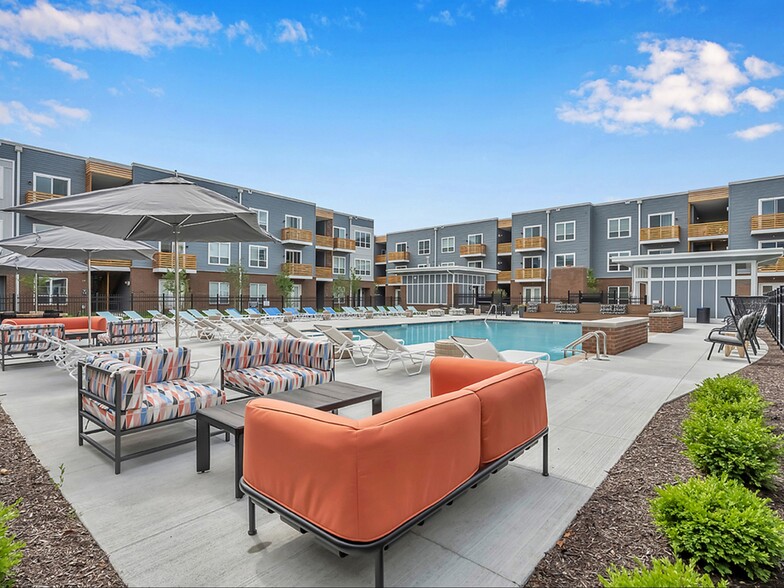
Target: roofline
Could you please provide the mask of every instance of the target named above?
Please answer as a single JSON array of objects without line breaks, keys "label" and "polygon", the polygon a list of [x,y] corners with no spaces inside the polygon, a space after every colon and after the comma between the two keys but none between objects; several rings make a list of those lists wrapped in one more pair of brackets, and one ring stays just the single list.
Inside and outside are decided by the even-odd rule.
[{"label": "roofline", "polygon": [[779,175],[775,176],[771,176],[753,179],[741,180],[730,182],[728,184],[729,186],[756,182],[763,181],[775,180],[784,179],[784,175]]},{"label": "roofline", "polygon": [[4,139],[0,139],[0,144],[5,144],[24,149],[28,149],[51,154],[85,161],[85,162],[89,160],[102,162],[117,166],[130,168],[130,165],[109,160],[88,156],[83,156],[45,148],[9,140]]},{"label": "roofline", "polygon": [[389,232],[385,233],[386,236],[404,233],[419,231],[439,229],[464,225],[495,221],[497,223],[499,219],[497,216],[492,218],[488,218],[454,223],[443,224],[404,230],[395,232]]},{"label": "roofline", "polygon": [[477,268],[465,266],[458,266],[433,266],[423,267],[401,268],[393,268],[388,270],[388,273],[395,274],[433,273],[435,272],[442,273],[453,273],[457,271],[461,273],[469,273],[491,275],[497,275],[501,270],[486,268]]},{"label": "roofline", "polygon": [[699,259],[712,260],[710,259],[745,260],[761,262],[769,259],[774,260],[784,255],[784,249],[779,248],[771,249],[750,249],[697,252],[681,252],[668,254],[627,256],[613,257],[611,261],[622,261],[624,265],[636,264],[641,265],[657,265]]}]

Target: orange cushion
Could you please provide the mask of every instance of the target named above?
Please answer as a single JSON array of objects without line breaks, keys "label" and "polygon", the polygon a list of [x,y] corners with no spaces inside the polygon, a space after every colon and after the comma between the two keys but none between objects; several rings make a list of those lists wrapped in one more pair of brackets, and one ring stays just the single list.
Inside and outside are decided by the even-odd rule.
[{"label": "orange cushion", "polygon": [[358,421],[285,402],[264,398],[253,400],[247,405],[244,447],[244,478],[250,486],[336,536],[355,542],[368,542],[382,537],[443,498],[473,475],[478,470],[480,454],[480,404],[476,394],[466,391],[460,391],[395,409]]},{"label": "orange cushion", "polygon": [[520,364],[487,360],[447,357],[438,357],[431,360],[430,373],[431,396],[436,396],[462,389],[469,385],[506,371],[516,369]]},{"label": "orange cushion", "polygon": [[[77,331],[82,330],[86,331],[88,328],[88,321],[86,316],[78,317],[64,317],[47,319],[39,318],[18,318],[5,320],[2,324],[17,325],[50,324],[63,324],[66,331]],[[106,331],[106,318],[93,316],[90,321],[93,331]]]}]

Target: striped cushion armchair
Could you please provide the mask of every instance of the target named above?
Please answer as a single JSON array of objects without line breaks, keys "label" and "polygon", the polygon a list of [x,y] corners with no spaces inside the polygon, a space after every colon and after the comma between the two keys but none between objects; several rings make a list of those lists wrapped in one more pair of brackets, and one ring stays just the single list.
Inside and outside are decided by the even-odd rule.
[{"label": "striped cushion armchair", "polygon": [[[115,462],[115,473],[120,474],[121,461],[196,440],[192,437],[132,454],[122,456],[121,439],[128,434],[194,418],[197,410],[226,403],[226,395],[222,390],[190,380],[190,349],[181,348],[147,348],[128,350],[93,356],[80,366],[78,377],[79,407],[79,445],[88,442]],[[101,431],[107,432],[115,436],[113,453],[90,436]],[[98,428],[88,429],[90,423]]]},{"label": "striped cushion armchair", "polygon": [[221,388],[227,387],[249,395],[263,395],[306,387],[329,382],[334,379],[334,354],[331,342],[291,338],[266,338],[222,343],[221,352]]},{"label": "striped cushion armchair", "polygon": [[99,342],[108,345],[120,345],[142,343],[158,343],[158,323],[150,319],[134,319],[107,323],[107,331],[98,336]]},{"label": "striped cushion armchair", "polygon": [[4,372],[6,361],[13,359],[26,359],[30,357],[49,350],[51,343],[38,337],[38,335],[60,339],[65,339],[65,327],[61,324],[19,325],[3,324],[0,328],[0,366]]}]

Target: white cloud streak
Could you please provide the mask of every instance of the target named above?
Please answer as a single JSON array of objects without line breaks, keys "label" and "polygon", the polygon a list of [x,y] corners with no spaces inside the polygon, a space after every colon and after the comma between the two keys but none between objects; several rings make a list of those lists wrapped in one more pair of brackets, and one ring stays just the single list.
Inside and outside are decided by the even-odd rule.
[{"label": "white cloud streak", "polygon": [[52,68],[66,74],[73,80],[79,80],[88,79],[89,77],[88,73],[74,64],[69,63],[57,58],[52,58],[46,61]]},{"label": "white cloud streak", "polygon": [[266,45],[260,35],[256,34],[247,21],[241,20],[227,27],[226,32],[227,38],[231,41],[238,38],[247,46],[258,52],[266,50]]},{"label": "white cloud streak", "polygon": [[755,87],[750,87],[737,95],[735,99],[738,104],[749,104],[761,112],[767,112],[771,110],[780,99],[784,98],[784,91],[780,90],[775,90],[772,92],[768,92]]},{"label": "white cloud streak", "polygon": [[55,100],[47,100],[40,103],[48,108],[44,110],[33,110],[18,101],[0,102],[0,125],[13,126],[19,126],[35,134],[40,135],[44,128],[55,128],[64,122],[86,122],[90,117],[90,113],[87,109],[66,106]]},{"label": "white cloud streak", "polygon": [[493,10],[497,12],[505,12],[507,9],[509,0],[495,0],[493,7]]},{"label": "white cloud streak", "polygon": [[784,126],[778,123],[769,123],[755,126],[732,133],[735,137],[745,141],[754,141],[768,136],[774,133],[784,130]]},{"label": "white cloud streak", "polygon": [[755,56],[751,56],[744,60],[744,66],[749,76],[754,79],[768,79],[782,75],[782,70],[777,64],[760,59]]},{"label": "white cloud streak", "polygon": [[449,10],[443,10],[432,16],[428,19],[431,22],[448,26],[453,26],[456,24],[454,18]]},{"label": "white cloud streak", "polygon": [[309,39],[308,33],[302,23],[298,21],[289,19],[280,19],[277,24],[277,28],[276,41],[279,43],[290,43],[294,44],[302,42],[303,43],[307,43]]}]

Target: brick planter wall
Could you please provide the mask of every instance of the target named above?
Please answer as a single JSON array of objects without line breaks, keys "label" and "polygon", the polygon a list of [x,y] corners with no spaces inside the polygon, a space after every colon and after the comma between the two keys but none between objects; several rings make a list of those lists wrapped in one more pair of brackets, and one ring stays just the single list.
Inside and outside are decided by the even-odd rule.
[{"label": "brick planter wall", "polygon": [[674,332],[683,328],[683,312],[659,312],[657,313],[651,313],[648,315],[650,332],[663,333],[669,333]]},{"label": "brick planter wall", "polygon": [[[617,355],[623,352],[648,342],[648,318],[620,317],[596,321],[587,321],[582,323],[582,330],[583,334],[593,331],[604,331],[607,336],[607,349],[608,355]],[[596,352],[596,340],[592,338],[582,344],[582,349],[591,354]]]}]

